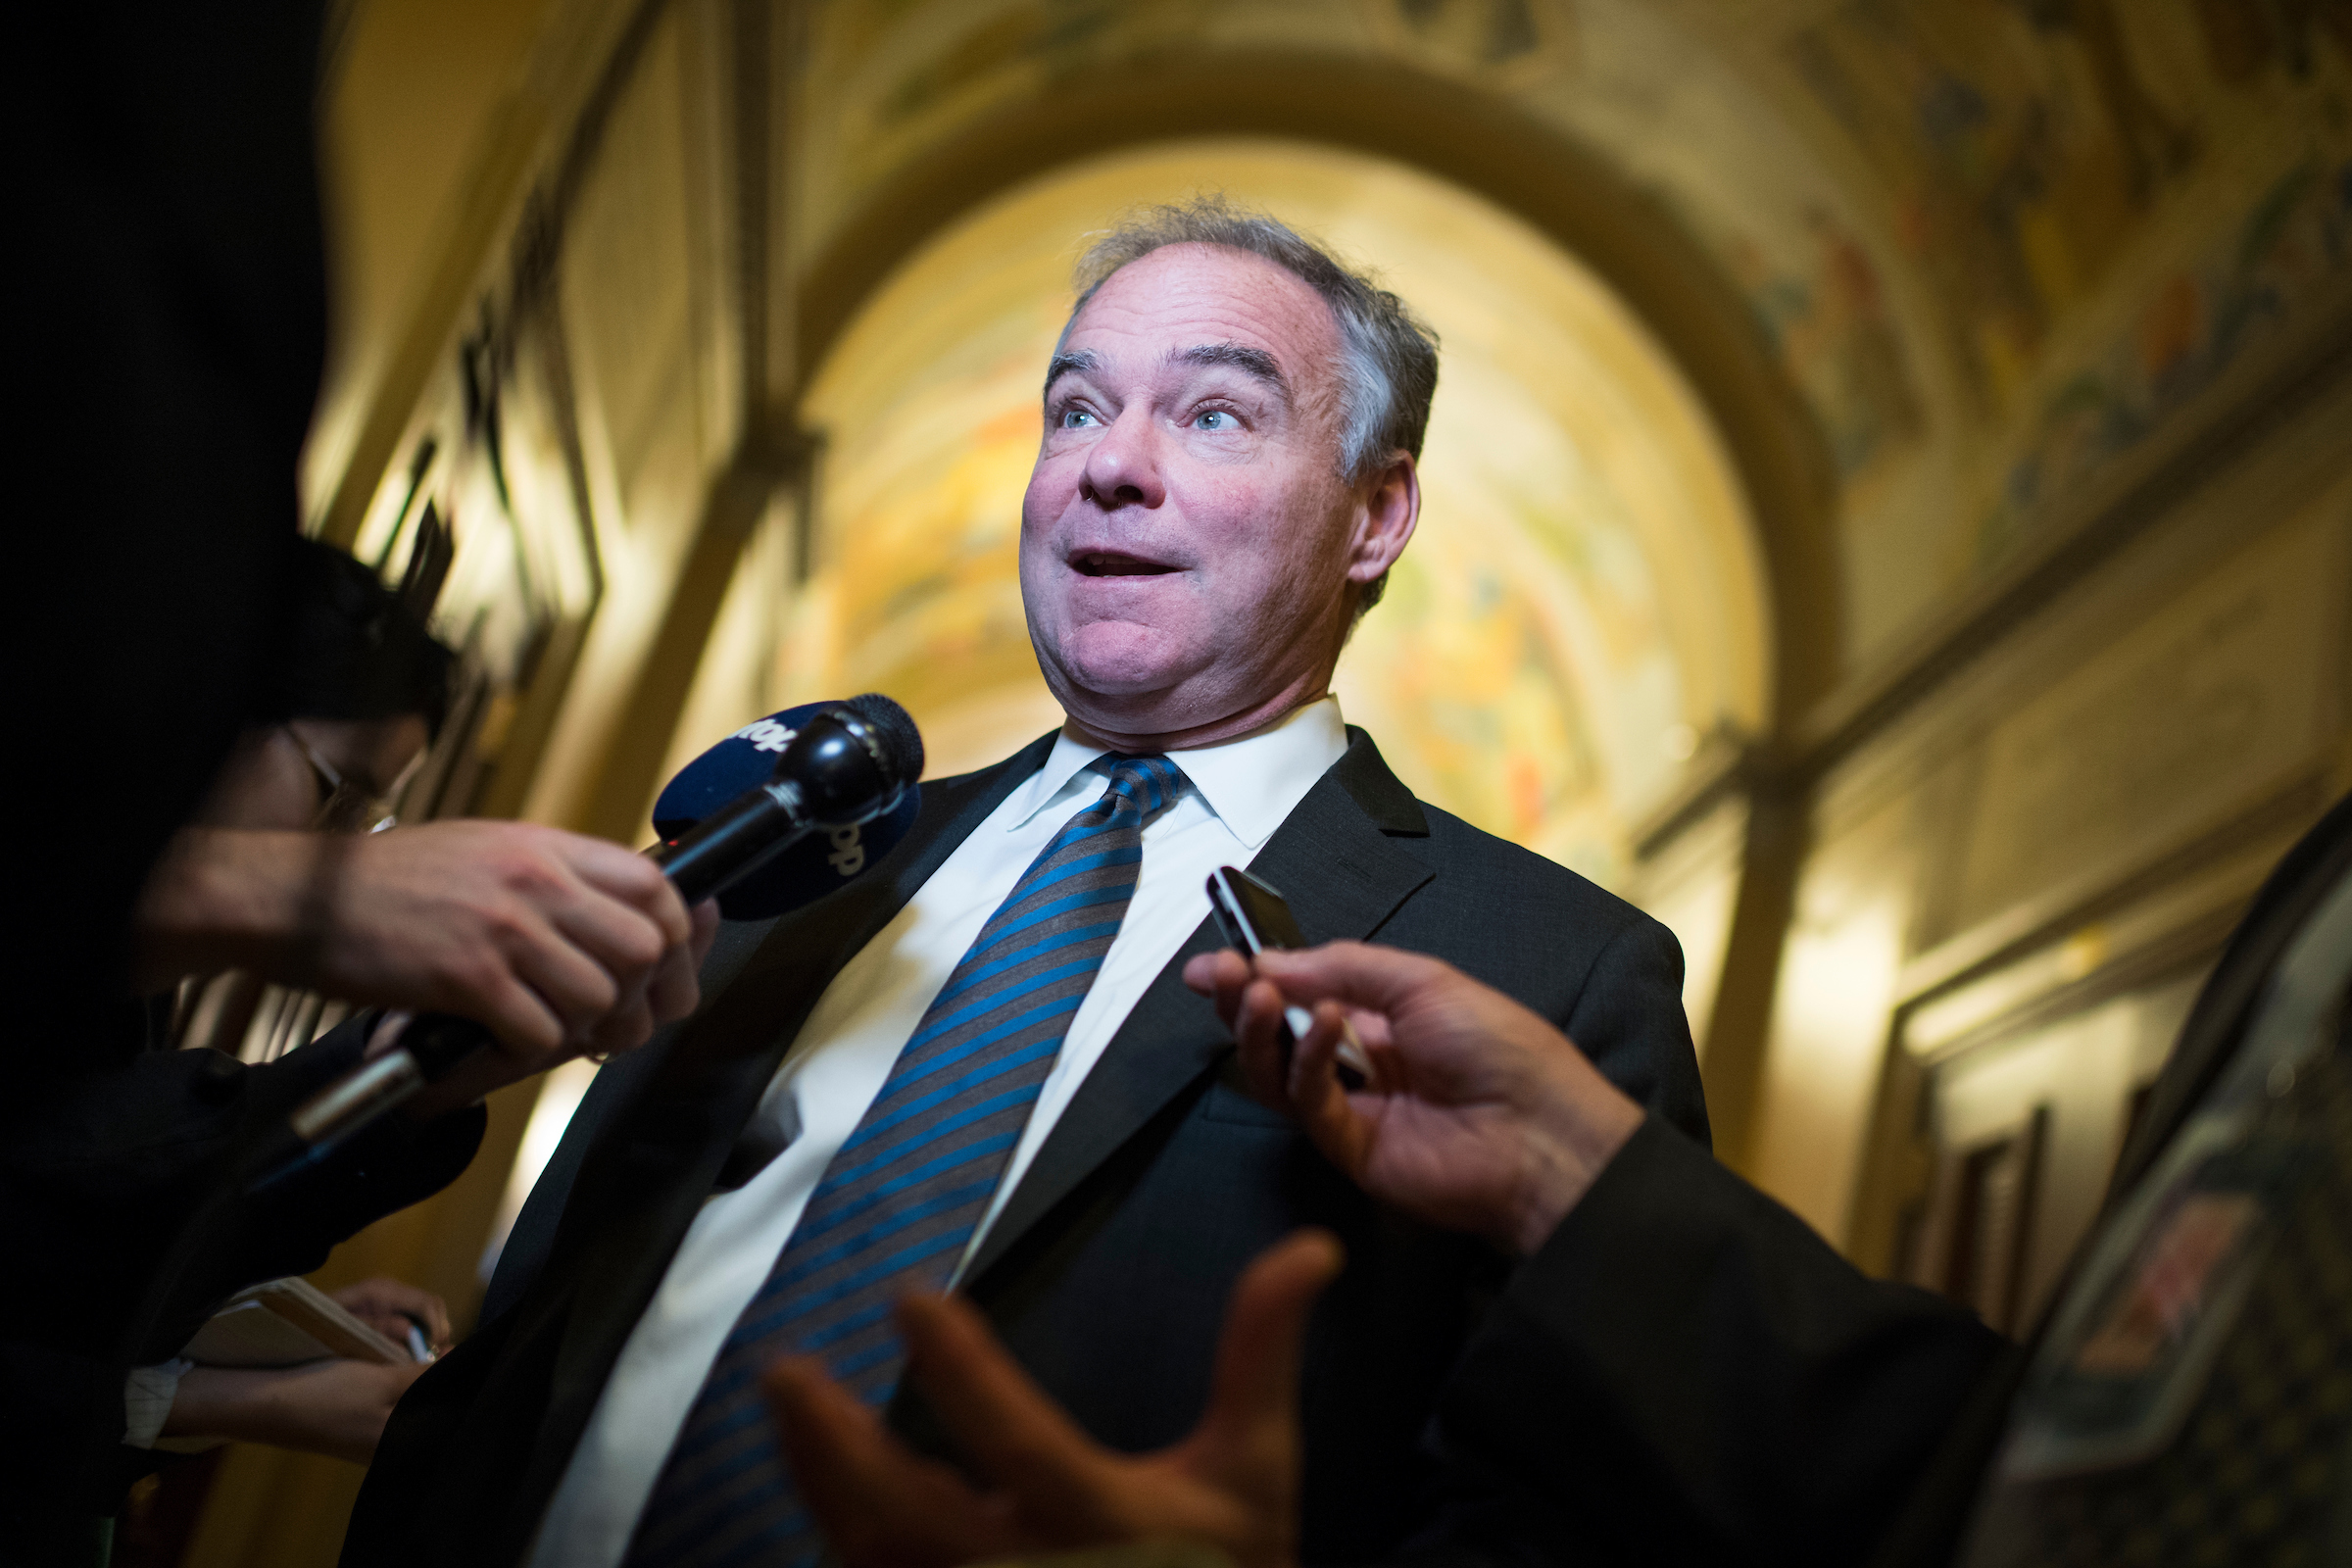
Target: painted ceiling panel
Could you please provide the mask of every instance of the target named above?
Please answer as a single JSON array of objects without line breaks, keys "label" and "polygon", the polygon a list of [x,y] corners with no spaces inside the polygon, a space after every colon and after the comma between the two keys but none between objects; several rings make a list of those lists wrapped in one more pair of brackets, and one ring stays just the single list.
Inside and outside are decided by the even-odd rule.
[{"label": "painted ceiling panel", "polygon": [[1741,294],[1803,397],[1837,465],[1847,663],[1887,651],[2018,554],[2074,525],[2106,475],[2163,450],[2205,388],[2247,353],[2338,306],[2352,289],[2352,18],[2343,6],[2269,7],[2192,0],[1787,0],[1735,7],[1699,0],[837,0],[814,11],[800,94],[800,243],[813,250],[894,173],[1003,114],[1077,84],[1200,55],[1382,60],[1479,88],[1600,154],[1677,216]]}]

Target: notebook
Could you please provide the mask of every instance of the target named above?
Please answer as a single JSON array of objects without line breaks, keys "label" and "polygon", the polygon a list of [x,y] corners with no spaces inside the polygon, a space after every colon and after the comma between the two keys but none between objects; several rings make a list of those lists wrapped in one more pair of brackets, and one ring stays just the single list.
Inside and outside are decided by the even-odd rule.
[{"label": "notebook", "polygon": [[231,1298],[199,1331],[179,1354],[200,1365],[233,1368],[280,1368],[330,1357],[358,1359],[389,1364],[406,1364],[412,1360],[410,1353],[301,1278],[283,1278],[252,1287]]}]

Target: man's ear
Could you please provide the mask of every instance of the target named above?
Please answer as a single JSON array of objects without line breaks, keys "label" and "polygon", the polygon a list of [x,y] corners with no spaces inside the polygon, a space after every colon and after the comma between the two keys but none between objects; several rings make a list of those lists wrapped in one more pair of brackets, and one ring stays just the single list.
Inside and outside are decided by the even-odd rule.
[{"label": "man's ear", "polygon": [[1401,555],[1417,524],[1421,501],[1416,463],[1410,454],[1399,450],[1358,505],[1347,574],[1348,580],[1362,586],[1378,580]]}]

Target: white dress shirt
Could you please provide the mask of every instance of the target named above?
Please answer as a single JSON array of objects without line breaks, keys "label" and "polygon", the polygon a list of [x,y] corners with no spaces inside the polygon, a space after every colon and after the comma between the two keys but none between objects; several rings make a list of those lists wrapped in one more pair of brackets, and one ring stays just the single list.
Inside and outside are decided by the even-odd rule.
[{"label": "white dress shirt", "polygon": [[[1107,787],[1087,765],[1103,752],[1062,734],[1040,770],[1022,783],[957,847],[896,917],[836,974],[786,1055],[746,1131],[783,1150],[741,1187],[707,1199],[614,1366],[536,1537],[531,1568],[610,1568],[618,1563],[664,1460],[724,1340],[775,1262],[825,1169],[881,1090],[899,1054],[985,922],[1059,828]],[[1140,880],[1116,937],[1073,1020],[1000,1186],[964,1255],[970,1257],[1074,1095],[1137,1002],[1207,913],[1204,880],[1219,864],[1246,865],[1348,745],[1337,699],[1326,697],[1236,741],[1169,754],[1194,787],[1144,831]]]}]

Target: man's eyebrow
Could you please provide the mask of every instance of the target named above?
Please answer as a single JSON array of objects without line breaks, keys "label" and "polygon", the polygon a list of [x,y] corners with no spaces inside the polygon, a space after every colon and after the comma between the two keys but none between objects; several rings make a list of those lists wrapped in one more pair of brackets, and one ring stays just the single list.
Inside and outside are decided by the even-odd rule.
[{"label": "man's eyebrow", "polygon": [[1091,351],[1082,350],[1073,352],[1056,353],[1050,362],[1045,387],[1049,391],[1063,374],[1075,372],[1083,373],[1097,370],[1102,367],[1100,357]]},{"label": "man's eyebrow", "polygon": [[1262,350],[1232,342],[1197,345],[1170,355],[1170,362],[1205,367],[1222,365],[1234,367],[1268,385],[1273,391],[1287,400],[1290,395],[1290,387],[1277,362],[1272,355]]}]

